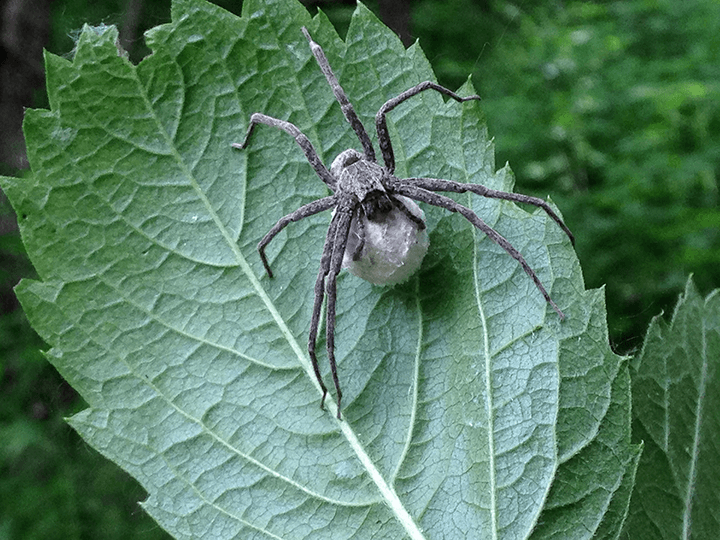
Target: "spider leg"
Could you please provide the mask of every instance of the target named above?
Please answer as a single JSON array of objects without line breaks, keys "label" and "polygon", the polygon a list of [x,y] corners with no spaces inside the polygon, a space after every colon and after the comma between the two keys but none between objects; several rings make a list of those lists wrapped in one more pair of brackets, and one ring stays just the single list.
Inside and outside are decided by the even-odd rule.
[{"label": "spider leg", "polygon": [[361,205],[358,205],[353,214],[353,221],[358,238],[358,244],[353,248],[352,259],[353,261],[357,261],[361,258],[363,249],[365,244],[365,228],[363,220],[365,215]]},{"label": "spider leg", "polygon": [[429,81],[425,81],[389,100],[382,106],[376,115],[376,125],[381,152],[387,169],[392,174],[395,168],[395,159],[390,139],[385,115],[401,103],[423,91],[430,89],[435,90],[459,102],[482,99],[477,95],[463,97],[436,83]]},{"label": "spider leg", "polygon": [[426,226],[425,222],[419,217],[414,214],[399,200],[391,195],[388,195],[396,207],[406,215],[406,217],[416,224],[419,230],[425,230]]},{"label": "spider leg", "polygon": [[320,159],[314,147],[308,138],[292,123],[259,113],[255,113],[251,115],[250,122],[244,139],[242,143],[232,143],[232,148],[243,149],[247,147],[249,140],[257,124],[263,124],[280,129],[294,137],[296,141],[303,151],[309,163],[323,182],[325,182],[334,192],[336,184],[336,181]]},{"label": "spider leg", "polygon": [[337,213],[332,219],[327,234],[322,253],[320,267],[316,281],[314,291],[315,298],[311,320],[308,342],[308,349],[314,373],[322,391],[321,408],[324,408],[324,402],[327,395],[327,388],[324,383],[321,376],[315,350],[319,323],[325,291],[325,279],[330,269],[331,260],[337,227],[338,218]]},{"label": "spider leg", "polygon": [[275,236],[291,222],[295,222],[328,209],[335,205],[336,199],[336,195],[332,195],[314,201],[302,206],[293,212],[281,218],[262,239],[256,246],[268,277],[272,278],[273,274],[268,263],[265,253],[265,248]]},{"label": "spider leg", "polygon": [[343,259],[352,220],[352,212],[348,209],[337,208],[338,221],[335,236],[331,262],[326,284],[327,292],[326,342],[328,358],[337,396],[337,418],[341,420],[341,405],[342,393],[340,388],[334,351],[334,342],[336,315],[336,279],[341,269]]},{"label": "spider leg", "polygon": [[562,220],[553,210],[547,202],[542,199],[522,194],[513,193],[494,190],[478,184],[469,184],[441,179],[427,178],[409,178],[402,181],[405,182],[410,182],[418,187],[431,191],[442,191],[460,193],[471,192],[484,197],[506,200],[523,203],[530,204],[543,209],[553,221],[555,221],[566,234],[574,246],[575,240],[572,233]]},{"label": "spider leg", "polygon": [[322,48],[314,41],[305,27],[302,27],[302,31],[309,43],[312,52],[328,83],[331,87],[335,97],[341,107],[343,114],[355,132],[363,147],[365,159],[375,162],[376,160],[374,149],[370,139],[363,125],[359,119],[344,91],[340,85],[338,80],[331,68]]},{"label": "spider leg", "polygon": [[520,264],[524,271],[533,281],[545,299],[557,313],[562,321],[566,317],[551,298],[538,277],[517,249],[513,247],[511,243],[481,219],[470,209],[461,205],[448,197],[414,186],[398,186],[395,191],[410,198],[459,213],[501,247]]}]

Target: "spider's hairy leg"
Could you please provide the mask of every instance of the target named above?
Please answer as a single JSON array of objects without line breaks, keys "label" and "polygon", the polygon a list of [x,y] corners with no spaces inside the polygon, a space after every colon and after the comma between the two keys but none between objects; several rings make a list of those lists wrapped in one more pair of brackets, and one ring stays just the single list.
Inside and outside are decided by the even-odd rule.
[{"label": "spider's hairy leg", "polygon": [[316,281],[314,291],[314,304],[310,327],[308,342],[308,349],[314,373],[322,391],[322,395],[320,407],[324,409],[324,402],[327,395],[327,388],[324,383],[321,376],[315,350],[319,323],[325,291],[325,279],[330,270],[331,261],[338,220],[337,213],[332,219],[327,233],[322,253],[320,267]]},{"label": "spider's hairy leg", "polygon": [[562,220],[553,210],[547,202],[542,199],[522,194],[513,193],[496,190],[491,189],[479,184],[469,184],[441,179],[429,178],[409,178],[402,181],[430,191],[442,191],[460,193],[470,192],[485,197],[512,201],[529,204],[543,209],[553,221],[555,221],[566,234],[574,246],[575,243],[574,236]]},{"label": "spider's hairy leg", "polygon": [[423,230],[426,228],[426,224],[424,220],[420,217],[411,212],[404,203],[391,195],[390,196],[390,200],[394,203],[395,207],[399,209],[407,218],[417,225],[418,230]]},{"label": "spider's hairy leg", "polygon": [[391,174],[395,171],[395,160],[387,126],[386,114],[401,103],[414,96],[426,90],[432,89],[453,99],[459,102],[463,102],[471,100],[481,100],[480,96],[476,95],[462,97],[448,89],[438,84],[431,81],[425,81],[405,91],[394,98],[387,101],[380,109],[376,115],[376,127],[378,135],[378,140],[386,167]]},{"label": "spider's hairy leg", "polygon": [[524,271],[533,281],[540,292],[562,320],[566,317],[549,295],[538,277],[517,249],[506,239],[481,219],[470,209],[445,196],[414,186],[398,186],[395,191],[410,198],[455,212],[459,213],[501,247],[520,264]]},{"label": "spider's hairy leg", "polygon": [[[365,226],[363,220],[366,217],[361,205],[358,205],[353,214],[353,220],[351,223],[351,229],[357,236],[357,243],[353,248],[352,254],[351,256],[353,261],[357,261],[361,258],[365,243]],[[352,246],[348,246],[349,249]]]},{"label": "spider's hairy leg", "polygon": [[262,239],[256,246],[268,277],[272,278],[273,274],[268,263],[265,252],[265,248],[276,235],[290,223],[295,222],[318,213],[329,209],[335,205],[336,201],[336,196],[332,195],[314,201],[303,206],[291,213],[281,218]]},{"label": "spider's hairy leg", "polygon": [[342,394],[337,373],[334,342],[336,315],[336,279],[341,269],[352,218],[352,210],[338,207],[337,214],[339,218],[337,226],[329,272],[326,285],[327,293],[326,343],[329,362],[337,396],[337,418],[341,420],[341,406]]},{"label": "spider's hairy leg", "polygon": [[257,124],[263,124],[280,129],[293,136],[305,155],[309,163],[323,182],[325,182],[334,192],[336,184],[336,181],[320,159],[314,147],[308,138],[292,123],[259,113],[255,113],[251,115],[250,122],[244,139],[242,143],[232,143],[232,148],[242,149],[246,148]]},{"label": "spider's hairy leg", "polygon": [[370,139],[363,125],[359,119],[333,71],[322,48],[314,41],[305,27],[302,27],[302,31],[309,43],[311,51],[333,92],[336,99],[340,105],[343,114],[355,132],[363,147],[365,159],[376,162],[375,152]]}]

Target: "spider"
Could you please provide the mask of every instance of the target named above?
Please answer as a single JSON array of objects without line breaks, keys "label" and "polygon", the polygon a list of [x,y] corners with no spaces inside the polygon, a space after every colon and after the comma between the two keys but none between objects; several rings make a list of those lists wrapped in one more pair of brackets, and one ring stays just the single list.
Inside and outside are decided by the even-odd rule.
[{"label": "spider", "polygon": [[[481,99],[476,95],[463,97],[432,81],[422,82],[386,102],[378,111],[375,119],[379,145],[385,165],[378,165],[371,140],[339,83],[321,47],[312,38],[306,28],[302,26],[302,31],[318,64],[341,107],[343,113],[362,145],[363,153],[353,149],[345,150],[336,157],[328,171],[309,140],[293,123],[258,113],[252,114],[243,143],[231,143],[234,148],[245,149],[256,126],[262,124],[277,128],[293,136],[317,175],[328,187],[332,194],[309,203],[280,219],[259,242],[257,249],[268,277],[273,277],[264,249],[276,235],[289,224],[330,209],[334,208],[321,256],[320,267],[314,289],[314,301],[308,341],[308,350],[315,376],[322,391],[321,409],[324,405],[328,391],[320,372],[315,350],[322,307],[326,294],[326,348],[337,399],[337,418],[341,419],[341,391],[334,352],[336,307],[336,278],[342,267],[362,260],[367,243],[371,241],[365,234],[369,227],[393,219],[392,223],[403,222],[418,234],[424,232],[425,224],[421,211],[410,199],[446,209],[460,214],[502,248],[517,261],[561,319],[565,316],[549,295],[536,274],[517,249],[471,210],[436,191],[459,193],[471,192],[484,197],[530,204],[543,209],[562,229],[574,245],[574,236],[560,218],[543,199],[490,189],[478,184],[469,184],[434,178],[416,178],[400,179],[394,176],[395,160],[385,115],[401,103],[426,90],[434,90],[459,102]],[[376,284],[400,281],[391,277],[386,280],[377,277]],[[420,261],[408,262],[413,273]],[[410,243],[418,240],[410,235]],[[423,251],[417,256],[421,260],[424,255]]]}]

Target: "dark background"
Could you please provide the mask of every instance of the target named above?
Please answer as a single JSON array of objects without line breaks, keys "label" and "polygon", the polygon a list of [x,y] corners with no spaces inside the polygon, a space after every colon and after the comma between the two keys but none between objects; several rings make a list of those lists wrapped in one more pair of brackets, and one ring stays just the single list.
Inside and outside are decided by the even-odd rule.
[{"label": "dark background", "polygon": [[[650,317],[672,308],[690,272],[704,295],[720,285],[720,212],[718,208],[718,178],[720,171],[720,31],[720,3],[714,0],[627,0],[592,2],[574,0],[541,2],[497,0],[384,0],[365,3],[409,44],[418,38],[442,85],[457,89],[470,73],[483,102],[491,135],[495,137],[498,167],[509,161],[518,177],[516,191],[554,199],[577,238],[577,247],[588,289],[606,285],[610,339],[617,352],[630,354],[640,346]],[[136,504],[146,496],[131,478],[87,447],[61,419],[85,407],[38,351],[48,348],[30,328],[11,290],[21,278],[33,276],[33,269],[25,255],[10,206],[0,192],[0,539],[149,539],[168,537]],[[24,107],[47,108],[44,86],[42,48],[69,58],[82,23],[115,25],[121,30],[122,44],[136,63],[149,52],[142,42],[143,31],[170,20],[170,0],[0,0],[0,175],[24,175],[27,167],[21,130]],[[344,36],[355,2],[307,1],[312,13],[321,7]],[[214,2],[239,15],[242,2]]]}]

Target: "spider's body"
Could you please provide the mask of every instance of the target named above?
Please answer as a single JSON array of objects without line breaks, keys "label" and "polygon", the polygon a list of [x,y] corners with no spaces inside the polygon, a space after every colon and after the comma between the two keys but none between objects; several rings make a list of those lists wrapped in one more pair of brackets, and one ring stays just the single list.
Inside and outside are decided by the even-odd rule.
[{"label": "spider's body", "polygon": [[360,153],[353,149],[348,149],[343,152],[334,160],[330,170],[332,175],[337,179],[337,185],[335,191],[341,197],[348,195],[354,196],[356,201],[360,203],[369,219],[374,219],[376,213],[384,214],[392,210],[392,205],[382,181],[384,169],[376,163],[364,159]]},{"label": "spider's body", "polygon": [[377,164],[373,144],[333,72],[322,50],[303,26],[302,31],[346,118],[360,140],[363,150],[348,149],[337,156],[329,171],[322,162],[310,141],[294,124],[259,113],[252,114],[244,142],[232,146],[242,149],[246,147],[256,124],[263,124],[279,128],[293,136],[318,176],[332,190],[332,195],[311,202],[279,220],[258,244],[258,250],[268,276],[273,277],[265,253],[265,247],[288,224],[329,209],[334,209],[323,249],[315,290],[315,299],[309,334],[308,349],[314,372],[322,392],[321,407],[327,394],[327,389],[321,377],[315,351],[319,323],[323,299],[327,295],[326,339],[327,351],[338,402],[337,415],[340,419],[341,393],[334,354],[336,277],[344,265],[355,274],[375,284],[388,284],[403,281],[419,267],[427,249],[427,233],[422,212],[413,200],[423,202],[459,213],[499,245],[519,263],[543,296],[562,319],[563,313],[552,300],[537,276],[519,252],[503,237],[468,208],[436,192],[441,191],[459,193],[470,192],[486,197],[525,203],[540,207],[574,240],[570,231],[544,200],[529,196],[493,190],[478,184],[468,184],[433,178],[400,179],[394,176],[395,160],[386,122],[386,114],[402,102],[426,90],[435,90],[459,102],[479,100],[479,96],[462,97],[436,83],[428,81],[421,83],[386,102],[375,115],[378,140],[385,165]]},{"label": "spider's body", "polygon": [[396,178],[375,162],[367,160],[358,150],[348,149],[343,152],[333,161],[330,172],[337,180],[335,195],[339,200],[349,200],[354,208],[343,263],[352,273],[375,284],[385,285],[398,283],[405,280],[417,270],[427,250],[428,245],[423,212],[411,201],[405,197],[393,194],[392,183]]}]

